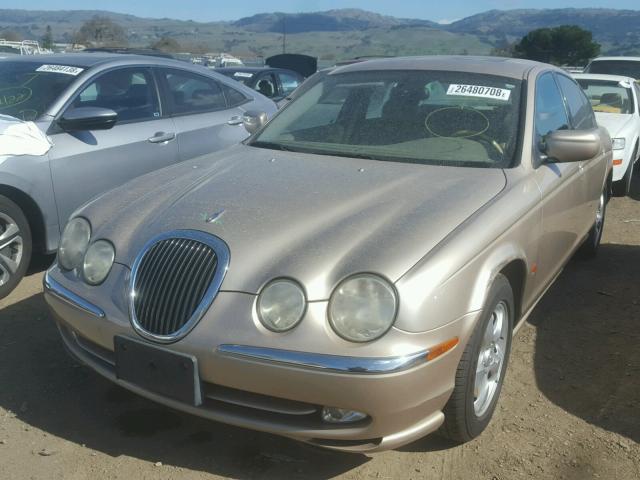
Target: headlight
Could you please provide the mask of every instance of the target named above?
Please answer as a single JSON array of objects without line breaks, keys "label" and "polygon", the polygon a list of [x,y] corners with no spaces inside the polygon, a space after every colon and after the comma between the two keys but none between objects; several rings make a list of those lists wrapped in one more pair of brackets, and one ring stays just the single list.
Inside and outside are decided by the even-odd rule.
[{"label": "headlight", "polygon": [[612,149],[615,150],[623,150],[625,147],[626,143],[625,138],[616,138],[612,139]]},{"label": "headlight", "polygon": [[391,284],[382,278],[372,274],[360,274],[346,279],[336,287],[331,296],[329,303],[329,320],[332,327],[337,334],[347,340],[355,342],[365,342],[374,340],[380,337],[390,329],[395,319],[398,303],[395,290]]},{"label": "headlight", "polygon": [[306,298],[304,292],[300,286],[292,280],[284,279],[278,279],[270,283],[263,289],[258,298],[257,305],[258,316],[263,325],[268,329],[277,332],[283,332],[291,329],[299,322],[304,314],[306,307]]},{"label": "headlight", "polygon": [[115,256],[115,251],[113,245],[109,242],[105,240],[99,240],[90,245],[84,257],[83,268],[83,277],[86,282],[92,285],[97,285],[103,282],[107,276],[113,264]]},{"label": "headlight", "polygon": [[58,259],[59,263],[64,269],[71,270],[82,266],[84,256],[91,237],[91,228],[89,222],[83,218],[77,217],[68,222],[62,234],[58,251]]}]

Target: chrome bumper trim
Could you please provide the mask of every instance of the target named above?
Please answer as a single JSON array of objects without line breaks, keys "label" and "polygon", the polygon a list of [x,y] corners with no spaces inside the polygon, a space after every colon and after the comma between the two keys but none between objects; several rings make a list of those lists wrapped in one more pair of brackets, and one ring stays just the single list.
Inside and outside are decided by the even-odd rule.
[{"label": "chrome bumper trim", "polygon": [[50,276],[48,272],[44,275],[43,284],[45,292],[63,301],[76,308],[99,318],[104,318],[105,314],[103,310],[87,301],[78,295],[64,287]]},{"label": "chrome bumper trim", "polygon": [[217,353],[227,356],[299,367],[340,373],[359,374],[388,374],[405,370],[427,361],[428,349],[416,353],[395,357],[358,357],[300,352],[268,348],[226,344],[218,346]]}]

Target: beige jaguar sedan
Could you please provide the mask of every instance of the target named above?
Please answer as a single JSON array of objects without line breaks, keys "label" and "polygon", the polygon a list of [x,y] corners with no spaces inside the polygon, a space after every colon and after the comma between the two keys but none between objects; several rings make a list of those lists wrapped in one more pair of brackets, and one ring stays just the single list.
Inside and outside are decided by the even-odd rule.
[{"label": "beige jaguar sedan", "polygon": [[398,447],[439,429],[455,441],[468,441],[484,431],[496,407],[507,367],[512,337],[576,250],[595,255],[600,241],[611,183],[611,139],[596,123],[589,102],[578,85],[562,71],[548,65],[513,59],[460,57],[427,57],[373,60],[344,66],[316,76],[270,123],[260,127],[260,115],[247,114],[247,125],[259,130],[244,144],[149,174],[100,197],[76,211],[64,231],[56,264],[45,274],[45,294],[68,350],[78,359],[112,381],[156,402],[216,421],[287,436],[326,448],[364,452]]}]

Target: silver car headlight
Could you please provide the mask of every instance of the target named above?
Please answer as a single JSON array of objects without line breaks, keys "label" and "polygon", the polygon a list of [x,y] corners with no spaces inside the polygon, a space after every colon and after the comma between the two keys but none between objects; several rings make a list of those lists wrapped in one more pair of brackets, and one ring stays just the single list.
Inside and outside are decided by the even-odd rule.
[{"label": "silver car headlight", "polygon": [[278,279],[271,282],[264,287],[259,296],[257,302],[257,310],[258,316],[262,324],[268,329],[275,332],[283,332],[292,329],[302,318],[306,309],[306,297],[304,291],[297,283],[292,280],[286,279]]},{"label": "silver car headlight", "polygon": [[612,149],[615,150],[622,150],[626,147],[626,142],[625,138],[613,138],[612,141]]},{"label": "silver car headlight", "polygon": [[97,285],[103,282],[107,276],[114,262],[115,256],[115,250],[112,244],[105,240],[98,240],[89,246],[84,257],[82,275],[85,281],[91,285]]},{"label": "silver car headlight", "polygon": [[91,227],[88,221],[82,217],[77,217],[68,222],[62,234],[58,251],[58,261],[61,267],[67,270],[71,270],[81,267],[91,236]]},{"label": "silver car headlight", "polygon": [[396,316],[398,305],[397,295],[392,284],[381,277],[371,274],[359,274],[343,280],[334,290],[329,301],[328,314],[330,323],[335,332],[344,339],[355,342],[366,342],[374,340],[385,334],[392,326]]}]

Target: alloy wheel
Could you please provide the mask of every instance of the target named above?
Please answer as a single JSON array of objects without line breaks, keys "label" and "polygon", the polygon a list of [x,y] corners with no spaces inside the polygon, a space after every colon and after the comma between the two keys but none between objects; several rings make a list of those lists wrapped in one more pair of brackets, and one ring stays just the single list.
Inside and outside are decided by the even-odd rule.
[{"label": "alloy wheel", "polygon": [[498,389],[506,353],[509,323],[508,319],[509,311],[506,303],[502,301],[495,306],[484,332],[477,362],[474,390],[474,410],[477,417],[482,417],[489,409]]},{"label": "alloy wheel", "polygon": [[22,260],[24,247],[23,238],[17,222],[5,213],[0,212],[0,287],[6,284],[17,271]]}]

